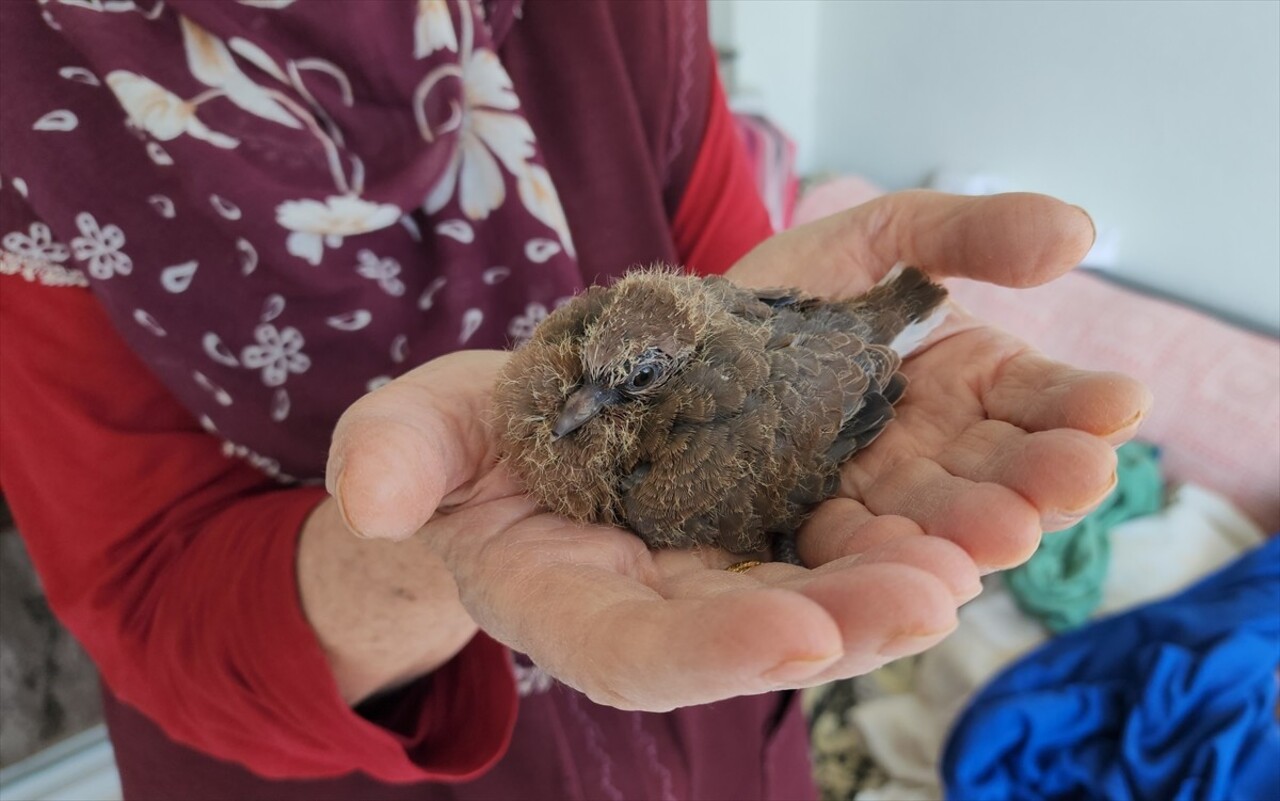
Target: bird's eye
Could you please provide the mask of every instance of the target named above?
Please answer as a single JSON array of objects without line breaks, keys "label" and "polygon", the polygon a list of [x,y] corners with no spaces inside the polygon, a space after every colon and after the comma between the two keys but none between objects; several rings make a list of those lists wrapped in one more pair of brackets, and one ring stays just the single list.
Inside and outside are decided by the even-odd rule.
[{"label": "bird's eye", "polygon": [[633,371],[626,382],[627,389],[632,390],[642,390],[653,384],[655,380],[659,377],[660,370],[657,365],[651,363],[642,365]]}]

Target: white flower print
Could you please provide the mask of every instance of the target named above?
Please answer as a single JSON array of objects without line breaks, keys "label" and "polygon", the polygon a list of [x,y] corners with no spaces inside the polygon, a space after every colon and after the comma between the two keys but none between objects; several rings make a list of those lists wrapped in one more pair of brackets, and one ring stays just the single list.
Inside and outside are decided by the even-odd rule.
[{"label": "white flower print", "polygon": [[[464,215],[473,220],[485,219],[506,201],[505,179],[498,162],[516,178],[518,195],[525,208],[538,220],[556,232],[566,253],[573,256],[575,252],[564,213],[549,174],[544,167],[529,162],[534,155],[534,133],[525,119],[516,112],[519,104],[511,79],[494,52],[477,48],[472,54],[464,54],[460,78],[464,85],[464,108],[440,130],[459,127],[459,144],[447,169],[424,200],[424,209],[429,215],[438,212],[456,195]],[[448,74],[457,74],[441,68],[426,77],[415,92],[415,110],[423,137],[431,142],[435,135],[423,116],[423,101],[437,82]]]},{"label": "white flower print", "polygon": [[400,264],[397,260],[390,258],[380,258],[368,249],[362,249],[357,254],[358,264],[356,269],[359,275],[377,282],[380,287],[388,294],[395,297],[403,296],[405,290],[405,286],[402,280],[398,277],[402,269]]},{"label": "white flower print", "polygon": [[287,326],[280,330],[270,323],[262,323],[255,328],[255,338],[258,344],[246,346],[241,352],[241,360],[244,366],[253,369],[262,368],[262,382],[269,387],[282,386],[290,373],[302,374],[310,368],[311,360],[302,350],[305,343],[303,336],[296,328]]},{"label": "white flower print", "polygon": [[161,141],[169,141],[186,134],[224,149],[236,148],[240,142],[231,137],[211,130],[196,117],[196,107],[208,97],[198,97],[191,101],[184,100],[149,79],[126,70],[114,70],[106,76],[107,83],[120,102],[133,124]]},{"label": "white flower print", "polygon": [[535,302],[527,304],[524,315],[518,315],[511,320],[508,329],[508,334],[511,338],[514,346],[522,345],[531,339],[535,329],[549,315],[546,306],[540,303]]},{"label": "white flower print", "polygon": [[292,200],[281,203],[276,210],[276,222],[292,232],[285,243],[289,252],[315,265],[319,265],[325,244],[335,248],[341,246],[343,237],[382,229],[394,224],[403,213],[396,205],[371,202],[352,195],[329,196],[324,202],[311,199]]},{"label": "white flower print", "polygon": [[537,665],[526,666],[514,661],[513,666],[514,676],[516,680],[518,696],[523,697],[547,692],[554,685],[554,679]]},{"label": "white flower print", "polygon": [[264,456],[255,451],[250,450],[247,446],[224,440],[222,444],[222,453],[226,458],[241,458],[268,476],[283,484],[291,484],[297,482],[296,478],[281,471],[281,467],[278,460]]},{"label": "white flower print", "polygon": [[70,254],[67,246],[52,239],[51,231],[47,225],[41,222],[35,222],[30,225],[27,234],[17,231],[6,234],[2,241],[4,249],[20,257],[51,262],[65,262]]},{"label": "white flower print", "polygon": [[100,227],[93,216],[87,212],[82,212],[74,218],[81,235],[72,240],[71,245],[75,259],[89,262],[88,271],[91,276],[102,280],[109,279],[114,275],[129,275],[132,270],[132,259],[120,250],[126,242],[122,229],[112,223]]},{"label": "white flower print", "polygon": [[53,287],[88,287],[88,281],[84,274],[77,269],[64,267],[58,264],[16,255],[6,251],[0,251],[0,275],[18,275],[27,281]]},{"label": "white flower print", "polygon": [[504,113],[518,108],[519,103],[509,76],[494,52],[478,48],[464,63],[462,74],[465,90],[465,108],[461,111],[460,140],[450,164],[438,183],[428,194],[424,205],[428,213],[436,213],[457,194],[463,212],[469,219],[485,219],[506,200],[505,180],[498,163],[499,159],[509,172],[518,175],[525,171],[528,159],[533,156],[534,134],[527,122],[518,114]]},{"label": "white flower print", "polygon": [[419,0],[414,28],[414,58],[421,59],[442,48],[456,53],[458,46],[456,32],[445,0]]}]

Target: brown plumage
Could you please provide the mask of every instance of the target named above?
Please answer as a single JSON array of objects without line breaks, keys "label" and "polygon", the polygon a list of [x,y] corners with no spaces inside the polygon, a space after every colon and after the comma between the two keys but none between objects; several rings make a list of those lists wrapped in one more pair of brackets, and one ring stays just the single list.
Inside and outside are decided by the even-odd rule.
[{"label": "brown plumage", "polygon": [[907,268],[861,297],[844,302],[823,302],[794,292],[745,290],[720,277],[698,278],[666,270],[634,271],[609,288],[593,287],[548,317],[505,367],[494,398],[505,457],[528,491],[547,508],[575,520],[627,526],[654,548],[715,544],[735,553],[759,552],[776,534],[775,557],[795,562],[791,538],[811,509],[837,491],[839,465],[875,439],[893,417],[893,405],[907,388],[898,353],[889,345],[913,323],[921,330],[947,294],[917,269]]}]

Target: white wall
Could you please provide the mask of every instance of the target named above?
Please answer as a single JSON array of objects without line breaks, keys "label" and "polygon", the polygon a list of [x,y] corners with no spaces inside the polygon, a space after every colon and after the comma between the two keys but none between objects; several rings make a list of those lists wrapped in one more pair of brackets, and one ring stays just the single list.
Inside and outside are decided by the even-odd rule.
[{"label": "white wall", "polygon": [[739,94],[734,99],[735,108],[766,113],[796,140],[798,168],[806,174],[815,170],[818,152],[817,115],[818,82],[814,80],[818,67],[820,36],[820,20],[831,0],[709,0],[711,32],[717,44],[731,43],[740,53],[734,68]]},{"label": "white wall", "polygon": [[740,50],[739,82],[760,87],[763,104],[800,141],[805,171],[834,170],[860,173],[892,189],[919,185],[938,168],[1004,177],[1010,188],[1049,192],[1088,208],[1101,225],[1120,234],[1115,274],[1264,328],[1280,328],[1280,3],[1270,0],[1235,2],[1051,2],[1044,0],[1005,2],[772,2],[738,1],[725,16]]}]

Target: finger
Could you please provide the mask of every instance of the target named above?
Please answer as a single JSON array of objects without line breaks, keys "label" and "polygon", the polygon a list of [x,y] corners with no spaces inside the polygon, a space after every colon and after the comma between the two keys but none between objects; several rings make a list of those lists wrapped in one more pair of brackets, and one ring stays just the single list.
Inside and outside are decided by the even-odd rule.
[{"label": "finger", "polygon": [[815,567],[868,549],[900,537],[923,534],[923,530],[911,519],[894,515],[875,515],[861,503],[853,499],[837,497],[820,504],[801,528],[797,538],[798,552],[805,564]]},{"label": "finger", "polygon": [[1071,428],[1029,433],[1009,423],[998,420],[983,420],[969,427],[934,458],[950,474],[976,482],[990,482],[1008,487],[1029,501],[1040,513],[1042,527],[1046,530],[1058,530],[1078,519],[1100,503],[1115,486],[1117,460],[1114,450],[1102,439]]},{"label": "finger", "polygon": [[467,351],[433,360],[357,401],[339,419],[330,449],[325,485],[336,498],[347,526],[363,537],[401,539],[412,534],[426,522],[446,498],[468,484],[492,461],[492,441],[485,429],[489,390],[507,356],[498,352]]},{"label": "finger", "polygon": [[935,576],[926,571],[907,565],[892,563],[860,564],[855,557],[848,557],[844,564],[832,563],[828,571],[814,575],[801,592],[826,609],[839,626],[844,646],[844,656],[822,672],[806,681],[805,686],[868,672],[894,659],[921,651],[935,644],[956,628],[956,602],[945,585]]},{"label": "finger", "polygon": [[1116,373],[1085,371],[1053,360],[1035,351],[1027,350],[1007,360],[982,392],[982,401],[988,417],[1005,421],[1029,431],[1045,431],[1058,428],[1072,428],[1102,437],[1113,445],[1122,443],[1135,434],[1152,403],[1150,391],[1135,379]]},{"label": "finger", "polygon": [[826,569],[827,565],[850,556],[857,556],[860,564],[895,562],[912,566],[931,573],[944,583],[956,599],[963,602],[975,597],[981,590],[978,570],[966,552],[948,540],[927,536],[917,523],[907,518],[893,515],[875,516],[862,503],[846,498],[833,498],[818,507],[800,531],[798,545],[802,560],[820,570]]},{"label": "finger", "polygon": [[1010,286],[1033,286],[1051,280],[1078,264],[1093,244],[1094,223],[1082,209],[1043,195],[1023,193],[970,197],[927,191],[908,191],[885,196],[771,238],[744,257],[728,276],[746,286],[794,286],[823,296],[845,296],[864,292],[899,261],[919,266],[936,276],[959,276]]},{"label": "finger", "polygon": [[934,461],[921,457],[913,457],[899,462],[874,478],[868,486],[858,486],[859,471],[847,467],[842,472],[842,494],[862,501],[874,514],[904,516],[916,522],[927,534],[951,540],[967,552],[980,569],[986,571],[1011,567],[1028,559],[1038,545],[1041,530],[1038,511],[1018,493],[999,484],[975,482],[952,475]]}]

